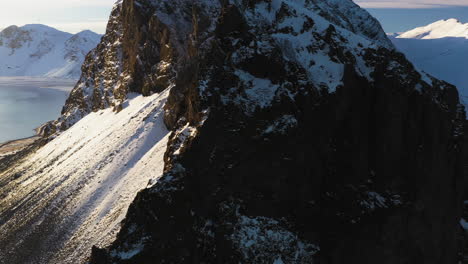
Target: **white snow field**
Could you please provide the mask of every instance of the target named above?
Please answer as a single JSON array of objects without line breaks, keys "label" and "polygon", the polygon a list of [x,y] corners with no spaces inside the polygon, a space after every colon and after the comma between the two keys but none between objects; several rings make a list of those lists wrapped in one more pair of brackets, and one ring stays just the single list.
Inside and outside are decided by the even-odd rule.
[{"label": "white snow field", "polygon": [[[134,94],[129,94],[129,99],[125,101],[123,110],[118,113],[108,109],[89,114],[68,130],[30,156],[19,166],[0,175],[0,243],[3,247],[0,251],[0,264],[5,258],[5,254],[14,248],[16,252],[23,252],[24,256],[16,256],[21,263],[82,263],[90,254],[92,245],[103,246],[112,241],[118,231],[129,206],[138,192],[162,174],[164,166],[163,156],[166,150],[169,133],[163,122],[164,107],[170,88],[163,92],[146,97]],[[40,256],[28,255],[28,251],[33,249],[37,252],[45,252]],[[5,181],[4,176],[12,174],[16,175],[14,180]],[[49,252],[60,252],[53,256]]]},{"label": "white snow field", "polygon": [[81,67],[88,52],[97,46],[101,39],[100,35],[90,31],[83,31],[74,35],[69,33],[63,32],[47,26],[38,24],[33,24],[21,27],[11,26],[0,32],[0,76],[36,76],[79,79],[81,72]]},{"label": "white snow field", "polygon": [[418,28],[401,34],[395,38],[391,38],[397,48],[407,56],[409,60],[413,62],[416,67],[438,78],[446,81],[457,86],[462,100],[465,106],[468,106],[468,63],[468,24],[463,24],[454,19],[449,19],[436,22],[425,27]]}]

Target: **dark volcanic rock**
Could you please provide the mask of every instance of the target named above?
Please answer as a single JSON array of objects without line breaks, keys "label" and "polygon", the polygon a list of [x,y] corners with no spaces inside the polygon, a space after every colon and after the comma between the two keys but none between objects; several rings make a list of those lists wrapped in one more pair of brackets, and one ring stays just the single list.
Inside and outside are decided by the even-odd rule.
[{"label": "dark volcanic rock", "polygon": [[252,1],[125,0],[114,8],[108,31],[101,44],[88,58],[83,75],[64,109],[64,115],[46,131],[63,130],[90,111],[112,106],[117,110],[129,91],[150,94],[171,87],[171,93],[166,106],[165,122],[172,132],[165,159],[165,172],[153,186],[141,192],[131,206],[115,244],[105,249],[94,248],[91,263],[373,263],[391,264],[422,263],[456,263],[458,258],[465,152],[464,138],[465,112],[459,103],[456,88],[417,71],[391,44],[375,19],[348,0]]}]

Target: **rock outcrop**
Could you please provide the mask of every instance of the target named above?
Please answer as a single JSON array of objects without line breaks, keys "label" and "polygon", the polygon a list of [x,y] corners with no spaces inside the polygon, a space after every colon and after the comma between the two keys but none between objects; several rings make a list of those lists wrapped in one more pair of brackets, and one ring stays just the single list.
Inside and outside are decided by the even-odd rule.
[{"label": "rock outcrop", "polygon": [[165,123],[172,132],[165,158],[165,173],[148,188],[139,193],[129,210],[118,237],[110,248],[93,248],[91,263],[424,263],[457,263],[465,158],[465,112],[459,101],[456,88],[417,71],[391,44],[375,19],[348,0],[252,1],[123,0],[116,5],[102,43],[88,58],[83,68],[83,76],[67,102],[62,119],[51,125],[53,131],[63,130],[91,111],[113,106],[118,112],[128,92],[137,92],[147,95],[171,88],[166,108]]}]

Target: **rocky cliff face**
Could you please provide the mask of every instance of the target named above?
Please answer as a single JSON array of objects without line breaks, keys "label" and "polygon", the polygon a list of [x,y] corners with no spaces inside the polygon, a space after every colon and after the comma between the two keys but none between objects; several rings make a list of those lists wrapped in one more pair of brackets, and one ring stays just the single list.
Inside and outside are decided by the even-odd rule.
[{"label": "rocky cliff face", "polygon": [[89,112],[111,107],[119,112],[128,93],[136,92],[148,95],[171,89],[165,108],[165,124],[172,132],[166,153],[164,174],[138,195],[130,208],[117,239],[110,248],[93,250],[91,263],[410,263],[456,263],[459,250],[457,242],[462,204],[465,114],[455,87],[419,72],[392,46],[375,19],[348,0],[300,0],[199,1],[126,0],[116,3],[104,40],[86,59],[81,79],[68,100],[62,118],[44,128],[44,134],[50,135],[66,129]]}]

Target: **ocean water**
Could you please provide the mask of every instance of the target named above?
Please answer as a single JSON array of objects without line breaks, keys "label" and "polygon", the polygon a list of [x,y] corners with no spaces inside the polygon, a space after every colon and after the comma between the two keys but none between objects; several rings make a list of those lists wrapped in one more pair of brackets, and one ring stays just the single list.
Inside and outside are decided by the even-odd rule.
[{"label": "ocean water", "polygon": [[69,93],[69,89],[45,88],[41,88],[38,84],[32,83],[21,84],[13,83],[0,83],[0,143],[11,140],[33,136],[35,133],[34,129],[38,127],[45,122],[56,119],[59,115],[66,99]]}]

